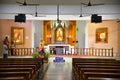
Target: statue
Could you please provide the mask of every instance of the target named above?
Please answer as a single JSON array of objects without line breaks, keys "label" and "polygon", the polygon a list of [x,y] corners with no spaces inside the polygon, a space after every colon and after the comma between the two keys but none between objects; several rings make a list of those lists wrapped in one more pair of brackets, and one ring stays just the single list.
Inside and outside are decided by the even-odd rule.
[{"label": "statue", "polygon": [[58,41],[62,41],[63,39],[63,32],[61,28],[60,27],[57,31],[57,39]]}]

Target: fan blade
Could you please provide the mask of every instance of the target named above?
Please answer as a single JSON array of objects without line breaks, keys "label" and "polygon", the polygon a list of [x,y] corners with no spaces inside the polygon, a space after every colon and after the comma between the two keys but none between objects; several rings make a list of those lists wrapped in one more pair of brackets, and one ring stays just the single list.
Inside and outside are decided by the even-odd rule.
[{"label": "fan blade", "polygon": [[90,6],[94,6],[101,5],[105,5],[103,4],[93,4],[92,5],[91,0],[88,0],[90,1],[86,4],[87,3],[80,3],[87,6],[85,7]]},{"label": "fan blade", "polygon": [[37,6],[41,4],[28,4],[26,5],[33,6]]},{"label": "fan blade", "polygon": [[105,4],[92,4],[92,6],[104,5]]},{"label": "fan blade", "polygon": [[105,4],[93,4],[89,5],[84,6],[86,7],[97,6],[103,5]]},{"label": "fan blade", "polygon": [[39,4],[28,4],[24,5],[26,4],[22,4],[19,6],[32,6],[41,5]]},{"label": "fan blade", "polygon": [[20,4],[24,4],[23,3],[16,1],[16,3]]},{"label": "fan blade", "polygon": [[87,5],[89,4],[83,3],[80,4]]},{"label": "fan blade", "polygon": [[25,2],[24,3],[16,1],[16,3],[21,4],[20,6],[36,6],[37,5],[37,6],[41,4],[28,4]]}]

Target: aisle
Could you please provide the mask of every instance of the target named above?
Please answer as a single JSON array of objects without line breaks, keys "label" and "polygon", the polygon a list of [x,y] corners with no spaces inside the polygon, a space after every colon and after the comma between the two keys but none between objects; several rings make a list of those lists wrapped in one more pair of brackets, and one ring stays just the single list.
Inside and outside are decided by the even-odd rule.
[{"label": "aisle", "polygon": [[65,58],[66,62],[60,62],[54,63],[52,60],[55,58],[50,58],[50,60],[49,64],[48,69],[45,74],[44,77],[44,79],[42,80],[72,80],[72,73],[71,75],[72,69],[72,61],[71,63],[72,59],[72,58],[67,59],[69,58]]}]

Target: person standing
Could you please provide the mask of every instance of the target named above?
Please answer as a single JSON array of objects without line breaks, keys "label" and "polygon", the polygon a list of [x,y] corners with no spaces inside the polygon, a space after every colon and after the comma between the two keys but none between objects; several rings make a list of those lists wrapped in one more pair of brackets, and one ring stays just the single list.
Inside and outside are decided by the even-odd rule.
[{"label": "person standing", "polygon": [[8,58],[8,50],[7,43],[5,42],[3,42],[3,57],[4,59]]},{"label": "person standing", "polygon": [[44,58],[44,49],[45,48],[41,47],[39,52],[39,56],[40,58]]},{"label": "person standing", "polygon": [[7,36],[6,36],[3,42],[3,43],[7,43],[6,44],[9,49],[9,41]]}]

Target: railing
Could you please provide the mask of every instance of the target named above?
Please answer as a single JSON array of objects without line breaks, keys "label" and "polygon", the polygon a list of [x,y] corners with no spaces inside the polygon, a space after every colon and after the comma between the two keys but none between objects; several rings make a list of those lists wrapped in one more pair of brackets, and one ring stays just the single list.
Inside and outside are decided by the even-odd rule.
[{"label": "railing", "polygon": [[[69,54],[73,53],[77,55],[90,56],[102,56],[109,57],[113,57],[113,48],[109,49],[95,48],[71,48],[70,52],[71,51],[70,53],[69,51]],[[31,56],[34,50],[35,52],[35,49],[33,48],[14,48],[13,51],[13,55],[16,56]],[[9,53],[10,55],[10,50]],[[73,51],[75,52],[72,52]]]},{"label": "railing", "polygon": [[[35,49],[33,48],[14,48],[13,51],[13,56],[31,56],[33,52]],[[9,51],[9,55],[11,55],[10,49]]]},{"label": "railing", "polygon": [[[74,53],[79,55],[86,55],[86,56],[107,56],[107,57],[112,57],[113,56],[113,48],[110,49],[102,49],[102,48],[74,48],[74,50],[72,50],[73,48],[71,48],[71,51],[74,51]],[[71,52],[71,53],[73,53]]]}]

